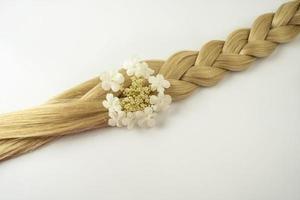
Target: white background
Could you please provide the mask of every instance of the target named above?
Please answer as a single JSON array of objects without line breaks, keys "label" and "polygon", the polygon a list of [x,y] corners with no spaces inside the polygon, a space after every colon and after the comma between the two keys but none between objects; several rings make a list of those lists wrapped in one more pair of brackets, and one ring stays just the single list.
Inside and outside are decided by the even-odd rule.
[{"label": "white background", "polygon": [[[230,74],[215,87],[199,89],[194,95],[184,101],[174,104],[163,126],[148,130],[132,130],[110,128],[90,132],[86,134],[68,137],[52,143],[36,151],[0,164],[0,200],[49,200],[66,199],[79,200],[83,199],[96,200],[178,200],[188,199],[223,200],[300,200],[300,69],[299,62],[300,42],[299,38],[291,43],[281,46],[267,59],[260,60],[245,72]],[[257,15],[276,10],[284,0],[159,0],[117,0],[111,1],[83,0],[79,1],[55,0],[28,1],[0,0],[0,113],[8,112],[37,105],[44,102],[54,95],[111,68],[117,69],[124,60],[136,55],[146,59],[154,58],[163,59],[180,50],[196,50],[211,39],[225,39],[228,34],[237,28],[249,27]]]}]

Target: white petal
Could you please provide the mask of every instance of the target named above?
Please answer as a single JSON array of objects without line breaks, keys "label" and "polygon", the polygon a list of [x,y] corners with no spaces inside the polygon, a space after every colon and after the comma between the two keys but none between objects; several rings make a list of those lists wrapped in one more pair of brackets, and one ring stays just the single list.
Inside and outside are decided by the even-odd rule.
[{"label": "white petal", "polygon": [[123,68],[127,69],[135,66],[139,61],[139,59],[137,58],[133,58],[129,60],[128,60],[123,63]]},{"label": "white petal", "polygon": [[108,102],[112,102],[114,99],[114,97],[112,93],[107,93],[106,98]]},{"label": "white petal", "polygon": [[126,118],[127,118],[129,122],[134,122],[136,119],[136,117],[134,113],[132,112],[128,112],[126,116]]},{"label": "white petal", "polygon": [[121,111],[121,105],[115,105],[111,108],[113,111],[117,111],[117,112]]},{"label": "white petal", "polygon": [[112,84],[111,82],[111,87],[112,91],[116,92],[119,91],[120,87],[121,88],[119,84],[114,82]]},{"label": "white petal", "polygon": [[168,105],[169,104],[172,102],[172,99],[170,95],[165,95],[165,101]]},{"label": "white petal", "polygon": [[152,84],[151,83],[150,87],[152,91],[155,91],[156,89],[156,87]]},{"label": "white petal", "polygon": [[121,124],[118,120],[116,126],[118,127],[122,127],[123,126],[122,123]]},{"label": "white petal", "polygon": [[110,106],[108,102],[109,101],[104,100],[102,103],[104,107],[108,109]]},{"label": "white petal", "polygon": [[123,119],[122,122],[125,126],[128,126],[126,127],[130,129],[134,127],[135,123],[135,121],[134,120],[127,117]]},{"label": "white petal", "polygon": [[109,113],[108,113],[110,118],[115,119],[117,117],[117,113],[113,111],[109,111]]},{"label": "white petal", "polygon": [[154,76],[150,76],[149,78],[148,76],[148,81],[149,83],[153,83],[155,81],[155,77]]},{"label": "white petal", "polygon": [[138,77],[138,78],[143,76],[143,74],[140,70],[136,70],[135,72],[135,76]]},{"label": "white petal", "polygon": [[153,74],[154,74],[154,70],[153,70],[149,68],[148,71],[148,77]]},{"label": "white petal", "polygon": [[160,81],[164,80],[164,79],[163,75],[159,74],[156,76],[156,77],[158,81]]},{"label": "white petal", "polygon": [[147,126],[151,128],[155,126],[156,122],[156,120],[154,119],[151,119],[147,120]]},{"label": "white petal", "polygon": [[133,129],[135,125],[134,123],[129,123],[127,126],[128,129]]},{"label": "white petal", "polygon": [[102,89],[106,90],[106,91],[110,90],[110,86],[111,87],[109,82],[102,82],[101,85]]},{"label": "white petal", "polygon": [[136,110],[135,115],[137,119],[143,118],[145,114],[144,113],[143,111],[137,111]]},{"label": "white petal", "polygon": [[164,80],[162,86],[165,88],[169,88],[170,86],[170,82],[166,80]]},{"label": "white petal", "polygon": [[148,68],[148,64],[145,62],[139,62],[140,66],[145,67],[143,68]]},{"label": "white petal", "polygon": [[157,104],[159,101],[157,96],[153,95],[151,95],[150,98],[150,103],[153,104]]},{"label": "white petal", "polygon": [[142,120],[138,120],[138,126],[142,128],[146,127],[145,120],[146,119],[140,119]]},{"label": "white petal", "polygon": [[158,87],[157,90],[159,93],[164,93],[164,88],[162,87]]},{"label": "white petal", "polygon": [[126,115],[127,114],[123,111],[119,111],[118,114],[118,115],[120,118],[124,118]]},{"label": "white petal", "polygon": [[113,119],[109,119],[108,122],[109,126],[116,126],[116,121]]},{"label": "white petal", "polygon": [[135,69],[133,68],[128,68],[127,71],[127,75],[130,76],[134,75],[135,71]]},{"label": "white petal", "polygon": [[105,72],[100,75],[100,79],[103,81],[106,81],[110,79],[109,73]]},{"label": "white petal", "polygon": [[124,78],[122,74],[121,73],[117,73],[113,76],[112,80],[117,83],[120,84],[122,84],[124,82]]},{"label": "white petal", "polygon": [[153,113],[153,109],[151,107],[147,107],[144,109],[144,113],[147,115],[149,115]]},{"label": "white petal", "polygon": [[118,104],[119,102],[119,98],[117,97],[112,97],[114,98],[110,100],[115,104]]}]

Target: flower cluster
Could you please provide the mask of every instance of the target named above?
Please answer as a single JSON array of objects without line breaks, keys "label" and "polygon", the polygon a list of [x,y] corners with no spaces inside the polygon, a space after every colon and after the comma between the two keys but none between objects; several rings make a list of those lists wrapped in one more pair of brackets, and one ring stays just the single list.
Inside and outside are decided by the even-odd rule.
[{"label": "flower cluster", "polygon": [[104,107],[108,109],[109,117],[108,125],[112,126],[120,127],[127,126],[128,128],[132,128],[136,126],[143,127],[151,127],[155,126],[158,113],[167,110],[172,101],[171,96],[165,94],[165,89],[170,88],[170,83],[160,74],[154,76],[154,70],[151,69],[146,62],[141,62],[135,59],[124,63],[123,67],[130,78],[131,82],[127,88],[123,88],[125,79],[121,73],[117,72],[108,72],[104,73],[100,76],[102,88],[107,91],[112,91],[112,93],[107,93],[106,98],[102,103]]}]

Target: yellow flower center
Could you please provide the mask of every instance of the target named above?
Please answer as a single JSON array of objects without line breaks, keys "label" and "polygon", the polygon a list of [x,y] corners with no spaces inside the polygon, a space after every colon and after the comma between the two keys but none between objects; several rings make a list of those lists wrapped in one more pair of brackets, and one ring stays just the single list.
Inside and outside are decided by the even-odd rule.
[{"label": "yellow flower center", "polygon": [[150,97],[151,89],[149,86],[147,81],[143,78],[132,77],[131,80],[131,85],[127,88],[123,89],[121,94],[120,97],[120,104],[122,108],[123,111],[130,112],[140,111],[145,109],[146,107],[150,106]]}]

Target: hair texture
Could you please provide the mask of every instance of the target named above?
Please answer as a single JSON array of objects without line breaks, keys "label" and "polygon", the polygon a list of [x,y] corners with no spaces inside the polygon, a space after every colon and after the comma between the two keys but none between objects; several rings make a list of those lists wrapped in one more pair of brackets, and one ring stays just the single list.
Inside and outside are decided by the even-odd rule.
[{"label": "hair texture", "polygon": [[[266,57],[272,53],[279,44],[286,43],[295,38],[300,33],[300,0],[296,0],[281,5],[275,13],[269,13],[259,16],[255,21],[250,29],[240,29],[233,32],[229,35],[225,41],[218,40],[214,40],[207,43],[198,51],[181,51],[169,57],[166,61],[160,60],[149,60],[145,61],[156,73],[160,73],[171,83],[171,87],[165,92],[170,95],[174,101],[180,100],[190,96],[198,87],[202,87],[212,86],[218,83],[226,73],[245,70],[253,62],[257,59]],[[44,104],[34,108],[2,115],[0,117],[0,161],[31,151],[49,142],[66,135],[73,134],[93,129],[107,126],[108,114],[106,110],[101,103],[107,93],[100,87],[100,79],[97,77],[83,83],[66,91],[50,100]],[[124,70],[119,70],[125,75]]]}]

